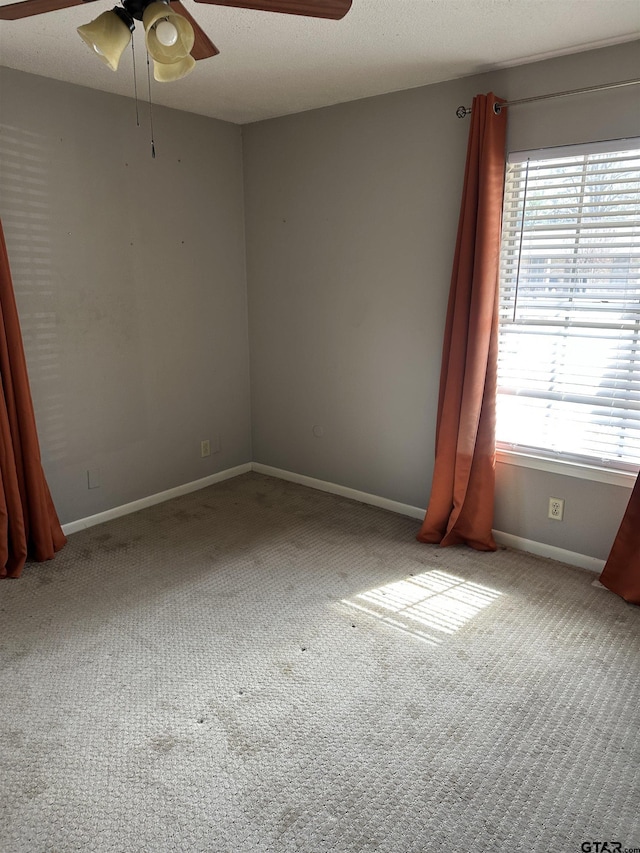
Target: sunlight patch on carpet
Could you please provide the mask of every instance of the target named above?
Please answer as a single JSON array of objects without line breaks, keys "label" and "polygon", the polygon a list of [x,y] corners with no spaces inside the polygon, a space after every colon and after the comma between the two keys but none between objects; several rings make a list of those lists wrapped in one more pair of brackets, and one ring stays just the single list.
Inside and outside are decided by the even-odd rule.
[{"label": "sunlight patch on carpet", "polygon": [[344,599],[342,603],[368,614],[396,628],[409,633],[433,645],[439,645],[448,635],[455,634],[481,611],[492,604],[502,594],[498,591],[439,570],[433,570],[363,592],[350,599]]}]

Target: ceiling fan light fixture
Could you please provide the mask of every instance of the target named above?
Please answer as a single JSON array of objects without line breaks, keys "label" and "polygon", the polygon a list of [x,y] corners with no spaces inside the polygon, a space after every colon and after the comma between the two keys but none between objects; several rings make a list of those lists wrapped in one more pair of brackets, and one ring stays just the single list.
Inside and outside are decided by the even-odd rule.
[{"label": "ceiling fan light fixture", "polygon": [[153,2],[146,7],[143,14],[143,20],[147,50],[156,63],[174,65],[188,57],[195,43],[195,34],[190,22],[172,10],[168,4],[163,2]]},{"label": "ceiling fan light fixture", "polygon": [[76,29],[82,39],[99,57],[111,70],[116,71],[121,57],[130,41],[134,25],[132,20],[123,9],[116,7],[114,9],[103,13],[91,22]]},{"label": "ceiling fan light fixture", "polygon": [[172,82],[180,79],[186,76],[194,70],[197,61],[191,56],[187,55],[186,57],[174,63],[168,64],[154,61],[154,79],[158,82]]}]

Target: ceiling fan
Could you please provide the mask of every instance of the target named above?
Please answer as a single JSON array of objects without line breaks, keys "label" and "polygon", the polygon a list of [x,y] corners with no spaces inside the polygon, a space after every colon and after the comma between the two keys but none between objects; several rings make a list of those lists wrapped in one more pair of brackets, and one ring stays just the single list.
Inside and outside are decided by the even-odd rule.
[{"label": "ceiling fan", "polygon": [[[154,78],[161,83],[179,79],[192,71],[196,61],[217,55],[219,51],[180,0],[121,0],[121,4],[99,15],[93,22],[77,28],[79,35],[112,70],[116,71],[121,56],[131,39],[135,20],[143,22],[147,51],[154,61]],[[195,0],[207,4],[338,20],[344,17],[352,5],[352,0]],[[95,0],[21,0],[0,7],[0,20],[16,20],[88,3]]]}]

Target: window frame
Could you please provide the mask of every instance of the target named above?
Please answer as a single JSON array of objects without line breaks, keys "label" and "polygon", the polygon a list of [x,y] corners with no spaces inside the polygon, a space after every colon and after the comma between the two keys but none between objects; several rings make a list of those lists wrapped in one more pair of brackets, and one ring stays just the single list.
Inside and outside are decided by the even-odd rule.
[{"label": "window frame", "polygon": [[[496,463],[518,466],[576,478],[622,486],[631,489],[640,471],[640,462],[636,471],[597,463],[563,456],[562,452],[548,451],[516,445],[504,441],[496,442]],[[583,154],[609,153],[634,149],[640,151],[640,136],[597,141],[508,152],[505,168],[514,163],[524,163],[527,159],[536,160],[551,160]],[[506,204],[507,192],[506,180],[502,204]],[[498,284],[501,292],[502,284],[502,276],[500,273]]]}]

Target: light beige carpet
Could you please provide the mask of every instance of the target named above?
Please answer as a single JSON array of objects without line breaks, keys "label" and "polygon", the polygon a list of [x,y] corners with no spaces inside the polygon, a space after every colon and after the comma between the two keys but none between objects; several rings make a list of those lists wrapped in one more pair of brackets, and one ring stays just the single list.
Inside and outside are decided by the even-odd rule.
[{"label": "light beige carpet", "polygon": [[465,548],[440,549],[415,542],[416,521],[264,476],[249,474],[70,537],[68,545],[50,564],[29,564],[22,579],[0,584],[0,698],[0,850],[4,853],[140,853],[150,851],[189,853],[425,853],[431,851],[578,853],[586,841],[618,841],[622,849],[640,846],[640,609],[593,585],[593,574],[508,550],[484,555]]}]

